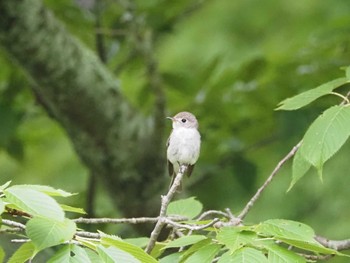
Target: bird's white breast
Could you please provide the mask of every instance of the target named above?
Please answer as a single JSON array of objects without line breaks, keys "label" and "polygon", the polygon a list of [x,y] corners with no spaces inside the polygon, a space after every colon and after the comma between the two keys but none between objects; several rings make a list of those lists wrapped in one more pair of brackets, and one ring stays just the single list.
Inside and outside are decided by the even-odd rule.
[{"label": "bird's white breast", "polygon": [[197,129],[191,128],[178,127],[178,128],[173,129],[169,139],[169,145],[167,151],[167,156],[170,162],[174,164],[174,163],[187,164],[194,164],[197,160],[199,156],[200,148],[200,135]]}]

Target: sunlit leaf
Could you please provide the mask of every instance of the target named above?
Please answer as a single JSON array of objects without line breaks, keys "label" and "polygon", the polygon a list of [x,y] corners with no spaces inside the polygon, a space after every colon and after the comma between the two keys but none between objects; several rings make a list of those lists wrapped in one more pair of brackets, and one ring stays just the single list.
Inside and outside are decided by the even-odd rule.
[{"label": "sunlit leaf", "polygon": [[167,209],[167,215],[175,215],[184,216],[190,219],[191,219],[199,215],[202,210],[203,206],[199,201],[194,198],[196,197],[190,197],[190,198],[174,201],[170,203]]},{"label": "sunlit leaf", "polygon": [[180,247],[181,247],[194,244],[202,240],[207,239],[207,237],[203,235],[192,235],[188,236],[184,236],[169,242],[165,247],[165,248]]},{"label": "sunlit leaf", "polygon": [[4,202],[0,199],[0,215],[4,212],[5,208],[5,206]]},{"label": "sunlit leaf", "polygon": [[275,244],[272,244],[266,247],[268,251],[268,259],[269,263],[291,263],[289,262],[298,263],[306,263],[306,259],[303,257],[283,247],[279,246]]},{"label": "sunlit leaf", "polygon": [[147,237],[141,237],[137,238],[128,238],[123,240],[128,243],[129,243],[138,247],[146,247],[149,241],[149,238]]},{"label": "sunlit leaf", "polygon": [[330,254],[330,255],[334,254],[346,256],[343,254],[335,250],[328,248],[322,246],[322,245],[315,241],[311,242],[311,241],[300,240],[298,239],[288,238],[278,237],[278,236],[275,238],[287,244],[304,250],[311,251],[317,253]]},{"label": "sunlit leaf", "polygon": [[60,244],[64,242],[72,239],[76,231],[76,225],[72,220],[66,219],[63,221],[58,221],[46,218],[34,217],[27,222],[26,227],[26,233],[30,239],[31,239],[35,246],[38,251],[42,250],[42,249]]},{"label": "sunlit leaf", "polygon": [[272,236],[276,239],[284,242],[288,244],[302,249],[319,253],[330,254],[338,254],[338,252],[334,250],[330,249],[324,247],[320,244],[314,239],[315,235],[314,230],[310,227],[302,223],[294,221],[289,220],[277,219],[272,219],[264,222],[259,225],[256,230],[263,236]]},{"label": "sunlit leaf", "polygon": [[348,107],[337,105],[328,109],[311,124],[304,137],[300,150],[303,158],[316,167],[322,179],[322,169],[325,162],[337,152],[346,141],[350,135],[350,107]]},{"label": "sunlit leaf", "polygon": [[166,244],[163,242],[156,242],[150,254],[152,257],[158,259],[164,252],[164,248]]},{"label": "sunlit leaf", "polygon": [[218,263],[267,263],[268,261],[267,259],[261,251],[251,248],[250,248],[245,247],[240,249],[233,253],[230,251],[222,255],[218,261]]},{"label": "sunlit leaf", "polygon": [[212,262],[214,258],[219,251],[221,247],[220,245],[212,243],[213,244],[209,244],[200,248],[190,256],[183,262],[187,263],[191,263],[208,262]]},{"label": "sunlit leaf", "polygon": [[85,247],[90,249],[91,250],[95,251],[97,246],[100,242],[95,240],[87,239],[83,237],[81,237],[78,235],[77,235],[73,238],[76,240]]},{"label": "sunlit leaf", "polygon": [[195,252],[202,248],[203,247],[208,245],[212,243],[212,239],[208,238],[206,239],[205,239],[195,243],[192,245],[187,249],[184,252],[181,256],[181,261],[183,261],[185,260]]},{"label": "sunlit leaf", "polygon": [[62,204],[60,204],[61,208],[65,211],[68,212],[72,212],[81,214],[85,214],[87,213],[83,210],[85,209],[70,206]]},{"label": "sunlit leaf", "polygon": [[6,263],[13,263],[26,262],[30,259],[33,258],[36,253],[35,247],[33,243],[32,242],[28,242],[21,245],[10,258],[8,262]]},{"label": "sunlit leaf", "polygon": [[116,247],[109,247],[107,248],[101,245],[97,246],[97,251],[101,259],[106,263],[143,263],[143,262],[137,259],[132,255]]},{"label": "sunlit leaf", "polygon": [[345,68],[346,76],[347,79],[350,80],[350,66],[349,66]]},{"label": "sunlit leaf", "polygon": [[321,85],[316,88],[312,89],[297,95],[291,98],[288,98],[279,103],[279,108],[278,106],[277,110],[295,110],[305,106],[317,99],[325,95],[329,94],[335,89],[349,82],[350,81],[346,78],[339,78],[326,83],[325,83]]},{"label": "sunlit leaf", "polygon": [[225,227],[221,229],[220,230],[217,236],[217,240],[231,250],[234,251],[248,244],[252,244],[256,238],[256,234],[250,231],[243,231],[240,229],[236,227]]},{"label": "sunlit leaf", "polygon": [[97,251],[93,250],[87,248],[83,248],[86,253],[88,256],[91,262],[96,263],[105,263],[98,254]]},{"label": "sunlit leaf", "polygon": [[46,262],[48,263],[88,263],[92,262],[84,249],[76,245],[72,244],[68,245],[64,245],[61,249],[57,250],[53,256]]},{"label": "sunlit leaf", "polygon": [[50,186],[42,185],[16,185],[17,188],[21,188],[35,190],[43,193],[50,196],[54,196],[67,197],[72,196],[78,194],[76,193],[70,193],[65,191],[61,189],[56,189]]},{"label": "sunlit leaf", "polygon": [[296,152],[296,153],[293,159],[292,172],[292,180],[289,187],[287,191],[290,191],[291,189],[297,181],[303,177],[307,172],[310,169],[311,165],[302,155],[300,149]]},{"label": "sunlit leaf", "polygon": [[173,253],[168,255],[164,257],[159,260],[160,263],[169,263],[180,262],[180,259],[181,253],[179,252],[175,253]]},{"label": "sunlit leaf", "polygon": [[7,200],[16,206],[21,210],[30,214],[34,216],[38,216],[50,218],[56,220],[64,220],[64,213],[62,209],[56,201],[51,197],[38,191],[21,187],[15,186],[11,187],[7,188],[4,192],[6,196]]},{"label": "sunlit leaf", "polygon": [[308,241],[316,242],[314,239],[315,234],[313,229],[307,225],[295,221],[280,219],[271,219],[264,222],[257,226],[256,230],[259,234],[269,236],[279,236],[287,238],[291,238],[303,240]]},{"label": "sunlit leaf", "polygon": [[13,181],[7,181],[6,183],[0,186],[0,191],[2,191],[6,189],[11,183]]},{"label": "sunlit leaf", "polygon": [[131,255],[138,260],[143,263],[156,263],[157,261],[143,250],[141,248],[126,242],[123,240],[115,236],[105,235],[103,235],[101,239],[101,244],[105,246],[111,246],[115,248],[119,249]]},{"label": "sunlit leaf", "polygon": [[4,261],[5,256],[5,252],[1,246],[0,249],[0,263],[3,263]]}]

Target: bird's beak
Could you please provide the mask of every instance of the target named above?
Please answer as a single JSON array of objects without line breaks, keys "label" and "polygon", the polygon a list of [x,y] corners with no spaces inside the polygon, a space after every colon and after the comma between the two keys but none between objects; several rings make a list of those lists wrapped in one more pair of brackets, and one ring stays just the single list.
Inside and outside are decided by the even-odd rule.
[{"label": "bird's beak", "polygon": [[174,121],[174,118],[172,117],[166,117],[166,118],[171,120]]}]

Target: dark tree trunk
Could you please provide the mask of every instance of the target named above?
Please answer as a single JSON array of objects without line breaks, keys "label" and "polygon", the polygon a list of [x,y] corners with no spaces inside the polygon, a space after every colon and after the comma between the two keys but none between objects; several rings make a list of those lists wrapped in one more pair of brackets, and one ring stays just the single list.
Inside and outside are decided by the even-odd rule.
[{"label": "dark tree trunk", "polygon": [[92,174],[103,181],[117,207],[127,216],[144,216],[154,214],[159,204],[159,195],[165,184],[164,167],[165,155],[163,135],[164,125],[159,125],[159,110],[156,118],[142,116],[131,107],[122,95],[117,81],[110,72],[89,49],[67,31],[51,12],[45,8],[40,0],[0,0],[0,43],[12,58],[27,72],[29,77],[33,82],[33,90],[39,101],[45,108],[62,126],[66,131],[83,163],[89,168]]}]

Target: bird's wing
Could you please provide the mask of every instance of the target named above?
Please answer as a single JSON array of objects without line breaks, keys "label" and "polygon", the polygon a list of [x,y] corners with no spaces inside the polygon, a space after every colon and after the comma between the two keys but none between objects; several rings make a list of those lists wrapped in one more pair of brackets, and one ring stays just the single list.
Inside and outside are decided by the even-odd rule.
[{"label": "bird's wing", "polygon": [[195,164],[191,165],[188,165],[187,170],[186,168],[186,173],[189,178],[190,176],[191,175],[194,168]]},{"label": "bird's wing", "polygon": [[172,163],[168,160],[167,163],[168,168],[169,176],[173,176],[174,172],[174,168]]}]

